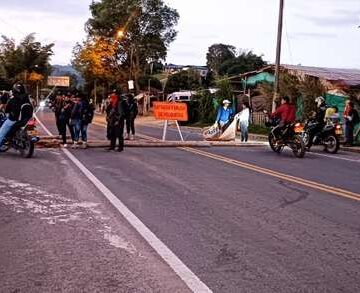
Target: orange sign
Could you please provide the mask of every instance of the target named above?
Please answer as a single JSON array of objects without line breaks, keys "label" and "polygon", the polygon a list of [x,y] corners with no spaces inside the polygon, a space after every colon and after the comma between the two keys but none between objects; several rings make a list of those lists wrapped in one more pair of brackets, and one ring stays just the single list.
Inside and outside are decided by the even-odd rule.
[{"label": "orange sign", "polygon": [[188,121],[188,115],[187,104],[185,103],[163,102],[154,102],[154,110],[155,118],[158,120],[167,120],[184,121]]}]

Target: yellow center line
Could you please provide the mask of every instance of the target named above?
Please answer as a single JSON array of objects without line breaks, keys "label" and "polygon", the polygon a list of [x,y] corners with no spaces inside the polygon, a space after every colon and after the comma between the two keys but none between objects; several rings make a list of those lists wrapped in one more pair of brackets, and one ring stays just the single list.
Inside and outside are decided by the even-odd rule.
[{"label": "yellow center line", "polygon": [[[322,191],[346,198],[351,199],[356,201],[360,201],[360,194],[343,189],[331,186],[313,181],[290,175],[244,162],[226,157],[224,156],[215,154],[205,151],[189,147],[179,147],[178,149],[195,154],[209,158],[249,170],[259,173],[291,182],[314,189]],[[146,135],[140,134],[137,136],[150,140],[160,141],[162,140]],[[96,125],[101,126],[107,126],[104,124],[95,122]]]}]

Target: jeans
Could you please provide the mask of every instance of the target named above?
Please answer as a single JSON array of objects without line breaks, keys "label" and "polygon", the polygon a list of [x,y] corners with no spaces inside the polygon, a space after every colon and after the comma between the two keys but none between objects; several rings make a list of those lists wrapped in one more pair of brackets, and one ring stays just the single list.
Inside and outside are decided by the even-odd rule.
[{"label": "jeans", "polygon": [[131,131],[131,132],[134,136],[135,134],[135,125],[134,123],[135,119],[133,118],[127,118],[126,121],[126,126],[127,134],[130,134],[130,129]]},{"label": "jeans", "polygon": [[13,126],[16,122],[17,121],[14,121],[7,119],[3,124],[0,129],[0,148],[3,144],[4,140],[9,132],[10,132]]},{"label": "jeans", "polygon": [[245,122],[240,122],[241,139],[241,141],[243,141],[247,142],[248,140],[248,124]]},{"label": "jeans", "polygon": [[83,123],[81,120],[75,120],[74,123],[74,139],[77,143],[79,141],[80,135],[83,142],[87,142],[87,129],[88,125]]}]

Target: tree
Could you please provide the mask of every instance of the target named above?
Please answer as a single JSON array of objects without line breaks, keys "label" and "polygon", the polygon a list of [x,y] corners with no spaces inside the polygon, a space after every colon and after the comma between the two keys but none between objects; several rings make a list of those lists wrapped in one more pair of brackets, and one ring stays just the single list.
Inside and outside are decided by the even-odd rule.
[{"label": "tree", "polygon": [[209,90],[205,90],[200,92],[200,94],[193,98],[198,100],[199,102],[199,117],[201,122],[204,123],[212,123],[215,121],[216,115],[216,111],[214,103],[214,95],[211,94]]},{"label": "tree", "polygon": [[240,51],[239,55],[233,58],[224,61],[219,67],[219,75],[235,75],[256,70],[257,70],[263,67],[267,64],[262,58],[262,57],[255,54],[251,51]]},{"label": "tree", "polygon": [[316,108],[315,98],[319,96],[324,96],[325,91],[324,86],[323,86],[318,78],[308,76],[304,76],[306,77],[299,82],[298,86],[298,90],[301,95],[303,106],[303,119],[307,119],[311,117],[313,112],[316,111],[317,106]]},{"label": "tree", "polygon": [[219,89],[215,94],[218,106],[219,105],[221,105],[223,100],[228,99],[226,100],[232,101],[234,96],[233,91],[233,89],[229,80],[228,79],[224,79],[217,82],[217,88]]},{"label": "tree", "polygon": [[234,59],[236,56],[236,49],[235,47],[231,45],[219,44],[214,44],[208,48],[208,52],[206,56],[207,62],[207,67],[217,75],[219,74],[219,71],[221,64],[228,60]]},{"label": "tree", "polygon": [[114,56],[117,63],[129,77],[135,80],[136,87],[138,90],[138,78],[146,69],[148,63],[165,60],[168,46],[175,38],[177,33],[174,27],[177,23],[179,16],[177,11],[164,4],[163,0],[101,0],[90,5],[90,10],[92,17],[86,22],[86,30],[90,37],[101,37],[112,43],[119,29],[123,29],[123,33],[117,44]]},{"label": "tree", "polygon": [[40,42],[36,41],[34,34],[30,34],[21,41],[19,45],[16,45],[15,41],[3,35],[0,44],[0,65],[2,78],[8,83],[13,83],[17,80],[21,80],[29,85],[33,90],[38,83],[44,81],[51,71],[51,67],[49,63],[50,58],[53,54],[52,48],[55,44],[50,44],[42,45]]},{"label": "tree", "polygon": [[174,74],[169,77],[167,82],[166,84],[165,91],[166,93],[170,93],[183,90],[195,90],[199,88],[201,84],[201,78],[198,72],[197,72],[193,70],[184,70],[182,71]]}]

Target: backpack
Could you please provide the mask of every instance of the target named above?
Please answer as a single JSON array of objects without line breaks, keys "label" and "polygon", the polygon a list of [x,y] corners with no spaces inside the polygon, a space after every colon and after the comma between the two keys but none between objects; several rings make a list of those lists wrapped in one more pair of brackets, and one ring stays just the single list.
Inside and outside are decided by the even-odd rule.
[{"label": "backpack", "polygon": [[359,114],[357,110],[355,109],[353,109],[353,119],[352,121],[354,125],[358,124],[360,121]]}]

